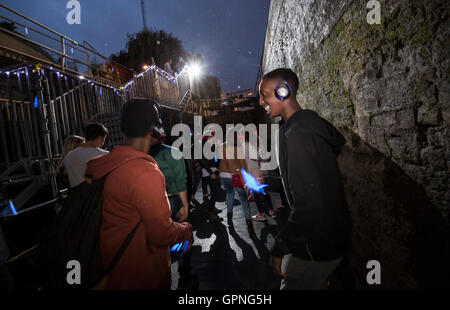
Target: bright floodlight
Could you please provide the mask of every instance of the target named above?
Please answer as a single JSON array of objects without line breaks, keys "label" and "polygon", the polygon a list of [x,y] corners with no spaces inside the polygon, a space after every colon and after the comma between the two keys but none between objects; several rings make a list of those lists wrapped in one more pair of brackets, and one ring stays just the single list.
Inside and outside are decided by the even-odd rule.
[{"label": "bright floodlight", "polygon": [[198,77],[201,73],[202,70],[201,69],[200,65],[196,64],[192,64],[188,66],[189,73],[193,78]]}]

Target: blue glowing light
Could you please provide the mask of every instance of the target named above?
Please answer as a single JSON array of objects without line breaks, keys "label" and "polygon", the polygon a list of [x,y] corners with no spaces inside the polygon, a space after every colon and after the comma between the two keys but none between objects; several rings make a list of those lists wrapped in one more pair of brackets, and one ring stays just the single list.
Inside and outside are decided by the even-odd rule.
[{"label": "blue glowing light", "polygon": [[179,252],[183,254],[184,254],[187,249],[189,245],[189,241],[184,241],[177,243],[170,248],[170,252]]},{"label": "blue glowing light", "polygon": [[17,215],[17,212],[11,199],[9,202],[9,206],[11,211],[13,215]]},{"label": "blue glowing light", "polygon": [[216,156],[215,154],[214,159],[214,160],[217,164],[218,160]]},{"label": "blue glowing light", "polygon": [[38,106],[38,98],[39,97],[35,96],[34,105],[35,108],[39,107]]},{"label": "blue glowing light", "polygon": [[28,29],[29,28],[25,27],[25,32],[28,36],[29,32],[28,34]]},{"label": "blue glowing light", "polygon": [[180,243],[177,243],[171,247],[170,252],[177,252],[182,243],[183,242],[178,242]]},{"label": "blue glowing light", "polygon": [[184,241],[184,244],[182,250],[183,253],[187,250],[189,243],[190,242]]},{"label": "blue glowing light", "polygon": [[4,201],[4,203],[0,203],[0,205],[1,207],[6,206],[5,208],[1,209],[0,214],[1,216],[5,216],[16,215],[18,214],[12,201],[13,200],[8,200],[10,201]]},{"label": "blue glowing light", "polygon": [[263,188],[269,186],[266,184],[261,184],[252,176],[246,171],[244,169],[240,169],[245,185],[250,189],[255,192],[257,192],[261,193],[265,195]]}]

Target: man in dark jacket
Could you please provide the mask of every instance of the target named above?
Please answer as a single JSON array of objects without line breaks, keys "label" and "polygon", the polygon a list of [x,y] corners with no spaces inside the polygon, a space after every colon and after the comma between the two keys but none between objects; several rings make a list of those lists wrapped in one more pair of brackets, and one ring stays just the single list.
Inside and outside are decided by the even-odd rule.
[{"label": "man in dark jacket", "polygon": [[276,274],[282,277],[281,289],[325,289],[328,278],[342,260],[350,240],[351,222],[347,208],[344,191],[337,162],[337,156],[346,141],[334,126],[313,111],[302,109],[296,99],[299,81],[295,73],[289,69],[282,68],[266,73],[260,85],[260,105],[273,117],[280,116],[283,120],[279,132],[278,162],[283,185],[290,209],[288,221],[276,239],[271,255],[271,264]]}]

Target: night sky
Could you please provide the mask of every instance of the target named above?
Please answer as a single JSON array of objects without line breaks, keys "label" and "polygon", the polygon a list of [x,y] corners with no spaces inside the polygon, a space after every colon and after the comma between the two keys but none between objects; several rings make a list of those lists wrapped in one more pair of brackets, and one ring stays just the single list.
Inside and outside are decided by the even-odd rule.
[{"label": "night sky", "polygon": [[[148,28],[163,30],[179,38],[186,50],[202,54],[206,73],[220,77],[223,92],[230,92],[254,87],[264,43],[270,0],[146,0],[146,13]],[[140,0],[79,0],[81,7],[81,24],[69,25],[66,21],[66,16],[69,11],[66,7],[67,0],[1,0],[6,5],[79,42],[87,41],[106,57],[125,48],[127,33],[133,33],[143,29]],[[1,9],[3,15],[5,10]]]}]

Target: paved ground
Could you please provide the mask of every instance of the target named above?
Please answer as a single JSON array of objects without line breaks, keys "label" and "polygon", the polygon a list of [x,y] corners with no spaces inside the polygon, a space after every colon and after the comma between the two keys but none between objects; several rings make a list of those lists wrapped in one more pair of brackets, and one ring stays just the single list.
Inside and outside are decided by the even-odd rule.
[{"label": "paved ground", "polygon": [[[279,210],[279,217],[275,220],[268,216],[266,222],[253,222],[256,234],[251,239],[248,233],[241,205],[234,206],[233,224],[235,228],[233,232],[229,230],[226,218],[226,206],[224,202],[216,203],[216,207],[223,211],[218,215],[224,219],[219,223],[208,222],[206,208],[202,205],[192,210],[190,217],[194,232],[194,244],[192,248],[192,272],[200,278],[199,290],[215,289],[219,290],[234,289],[278,289],[280,280],[274,276],[269,266],[269,256],[268,249],[272,246],[279,227],[277,223],[284,222],[286,214],[282,207],[279,194],[270,192],[275,210]],[[19,248],[15,252],[31,247],[34,243],[36,238],[30,238],[30,234],[23,234],[24,227],[35,227],[42,220],[52,218],[49,214],[43,213],[38,221],[35,215],[23,216],[19,224],[13,221],[4,227],[12,236],[16,236],[13,243]],[[29,288],[34,288],[33,283],[28,283],[27,266],[27,260],[15,267],[15,274],[20,276],[16,280],[18,287]],[[172,263],[172,288],[176,290],[178,283],[178,261]],[[256,205],[253,201],[250,205],[252,215],[257,213]],[[197,201],[202,202],[201,189],[196,196]]]},{"label": "paved ground", "polygon": [[[235,229],[230,231],[227,224],[225,203],[216,203],[216,207],[223,211],[218,215],[224,219],[221,223],[208,222],[206,208],[202,206],[195,208],[191,211],[190,218],[194,232],[194,243],[192,249],[192,272],[198,276],[200,281],[199,290],[220,289],[278,289],[280,280],[273,275],[269,265],[269,255],[268,250],[273,244],[275,236],[278,230],[278,222],[285,220],[286,216],[278,193],[270,193],[275,210],[279,210],[280,214],[276,220],[266,216],[267,222],[254,222],[256,236],[249,237],[241,204],[234,207],[233,221]],[[172,265],[172,289],[176,289],[178,283],[177,260]],[[256,204],[251,202],[251,215],[257,214]],[[197,201],[202,202],[201,190],[196,195]]]}]

